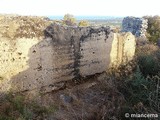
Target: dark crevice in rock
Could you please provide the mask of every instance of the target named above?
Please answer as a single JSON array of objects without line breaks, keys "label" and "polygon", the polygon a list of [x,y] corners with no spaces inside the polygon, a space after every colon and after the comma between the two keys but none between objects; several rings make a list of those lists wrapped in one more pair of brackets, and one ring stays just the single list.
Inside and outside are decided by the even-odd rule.
[{"label": "dark crevice in rock", "polygon": [[80,71],[79,66],[80,68],[80,60],[81,56],[80,51],[80,41],[74,39],[73,35],[71,38],[71,41],[73,41],[72,46],[73,44],[74,54],[74,66],[73,64],[74,68],[73,66],[74,70],[74,74],[75,78],[73,79],[77,79],[81,78]]}]

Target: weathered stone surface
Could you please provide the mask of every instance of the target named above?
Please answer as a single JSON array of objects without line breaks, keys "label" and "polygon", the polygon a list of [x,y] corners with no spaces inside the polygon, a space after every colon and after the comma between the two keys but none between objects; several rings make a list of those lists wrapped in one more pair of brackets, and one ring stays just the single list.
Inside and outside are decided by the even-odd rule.
[{"label": "weathered stone surface", "polygon": [[[46,36],[52,38],[57,48],[56,52],[62,55],[63,55],[62,51],[63,49],[66,53],[65,57],[62,56],[63,59],[59,59],[61,60],[60,65],[62,65],[62,63],[66,63],[68,60],[68,66],[64,66],[64,70],[63,71],[66,71],[68,68],[72,68],[68,73],[64,72],[64,77],[67,73],[68,74],[73,75],[73,78],[77,79],[83,76],[89,75],[102,72],[107,68],[110,62],[110,59],[109,54],[111,50],[111,48],[112,40],[107,39],[110,33],[110,29],[107,27],[94,28],[90,27],[66,27],[54,24],[53,24],[46,29]],[[68,53],[68,57],[66,56]]]},{"label": "weathered stone surface", "polygon": [[[36,29],[36,25],[35,28],[31,29],[35,21],[30,25],[30,22],[28,26],[29,34],[23,34],[23,36],[17,36],[17,29],[21,28],[21,24],[16,23],[18,27],[16,27],[16,33],[15,30],[11,36],[4,35],[11,30],[4,27],[2,27],[4,22],[0,22],[0,28],[8,32],[0,32],[0,67],[1,65],[0,74],[0,94],[4,93],[10,90],[14,92],[37,90],[44,90],[44,93],[47,92],[64,87],[63,85],[56,86],[56,83],[62,83],[68,80],[76,79],[97,73],[100,73],[107,70],[112,64],[119,64],[124,61],[129,60],[134,56],[135,42],[134,36],[130,33],[125,34],[121,34],[111,33],[109,27],[100,27],[96,28],[92,27],[67,27],[56,24],[49,25],[45,28],[46,25],[52,21],[43,20],[47,23],[44,26],[35,31],[35,36],[32,36],[29,31]],[[9,19],[5,18],[10,23],[14,22],[13,18]],[[22,26],[26,25],[26,21],[22,21]],[[32,22],[32,17],[28,19]],[[42,34],[39,37],[39,33],[44,33]],[[19,18],[23,19],[25,18],[21,17]]]},{"label": "weathered stone surface", "polygon": [[126,17],[123,19],[122,26],[122,31],[125,32],[130,32],[136,36],[137,37],[145,37],[146,30],[148,27],[148,23],[147,19],[134,17]]},{"label": "weathered stone surface", "polygon": [[128,32],[126,33],[111,33],[110,39],[113,39],[112,45],[112,49],[110,53],[111,60],[110,63],[111,66],[116,66],[122,63],[126,63],[128,61],[132,60],[134,56],[135,52],[136,43],[135,40],[135,36],[131,34],[133,33]]}]

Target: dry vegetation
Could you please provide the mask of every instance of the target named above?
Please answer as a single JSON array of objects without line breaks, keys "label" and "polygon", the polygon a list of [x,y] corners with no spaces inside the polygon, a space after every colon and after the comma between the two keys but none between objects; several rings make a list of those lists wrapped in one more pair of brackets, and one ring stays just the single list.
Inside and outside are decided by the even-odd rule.
[{"label": "dry vegetation", "polygon": [[22,94],[15,95],[10,93],[2,100],[0,100],[0,120],[57,120],[122,120],[126,119],[124,115],[126,113],[160,113],[160,48],[154,44],[144,42],[138,43],[136,51],[136,55],[134,60],[129,62],[128,64],[122,65],[117,68],[112,68],[104,73],[87,78],[84,78],[80,84],[75,84],[74,81],[67,83],[66,89],[58,91],[45,94],[41,94],[37,95],[34,99],[28,101],[29,97]]},{"label": "dry vegetation", "polygon": [[14,15],[16,16],[10,15],[0,15],[0,33],[4,36],[2,37],[7,37],[8,39],[8,37],[12,39],[21,38],[26,37],[24,38],[43,37],[44,35],[44,30],[54,21],[49,20],[49,19],[44,17],[28,16],[22,16]]},{"label": "dry vegetation", "polygon": [[137,47],[135,59],[127,64],[119,66],[121,67],[108,70],[108,72],[93,76],[82,80],[81,84],[75,84],[74,81],[67,84],[66,89],[46,94],[40,94],[29,102],[28,97],[24,97],[24,94],[17,95],[9,94],[5,99],[0,101],[0,120],[20,120],[45,119],[49,120],[53,119],[58,120],[106,120],[108,119],[121,120],[125,119],[124,114],[127,113],[160,113],[160,49],[156,45],[152,44],[146,44]]}]

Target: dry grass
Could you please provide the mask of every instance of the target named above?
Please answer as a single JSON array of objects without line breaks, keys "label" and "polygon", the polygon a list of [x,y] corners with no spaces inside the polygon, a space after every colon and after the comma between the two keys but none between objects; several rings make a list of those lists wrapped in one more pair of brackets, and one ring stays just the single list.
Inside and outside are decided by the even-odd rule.
[{"label": "dry grass", "polygon": [[[20,96],[12,96],[0,102],[0,112],[1,116],[0,120],[4,120],[4,118],[16,120],[17,119],[29,119],[27,118],[36,119],[43,119],[50,120],[48,119],[69,120],[121,120],[125,119],[124,114],[127,113],[160,113],[160,73],[152,74],[147,76],[141,71],[144,71],[143,66],[141,69],[141,64],[138,57],[152,55],[153,61],[160,60],[160,52],[158,47],[152,44],[147,44],[144,46],[140,46],[137,48],[136,55],[135,59],[127,64],[119,66],[118,68],[112,68],[107,72],[84,79],[80,84],[75,84],[69,83],[69,85],[66,85],[66,89],[41,95],[41,94],[34,98],[33,102],[28,103],[28,99]],[[63,100],[61,96],[65,96]],[[69,97],[72,100],[68,100]]]},{"label": "dry grass", "polygon": [[11,16],[1,15],[2,18],[0,20],[0,32],[3,36],[4,37],[10,38],[14,40],[14,39],[19,38],[23,38],[23,37],[28,38],[39,37],[37,38],[44,37],[44,30],[54,21],[49,20],[49,19],[44,17],[28,16],[17,16],[19,15]]}]

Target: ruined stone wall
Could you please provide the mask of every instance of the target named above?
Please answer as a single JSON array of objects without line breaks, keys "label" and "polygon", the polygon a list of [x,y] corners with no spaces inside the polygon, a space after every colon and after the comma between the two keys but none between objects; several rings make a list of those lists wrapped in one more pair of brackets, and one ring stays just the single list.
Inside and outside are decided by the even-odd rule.
[{"label": "ruined stone wall", "polygon": [[[41,91],[49,90],[50,91],[55,89],[55,84],[69,80],[76,79],[90,75],[94,75],[96,73],[100,73],[107,70],[111,66],[114,64],[119,64],[125,61],[133,59],[135,48],[135,40],[134,36],[130,33],[125,33],[117,34],[110,31],[109,27],[100,27],[96,28],[92,27],[68,27],[55,24],[50,21],[43,18],[39,18],[25,17],[19,17],[16,19],[12,16],[10,20],[6,17],[0,20],[7,19],[8,21],[5,26],[1,23],[0,28],[5,31],[0,31],[0,67],[1,65],[0,74],[0,94],[10,91],[15,92],[36,90]],[[12,30],[11,26],[9,30],[8,23],[12,23],[13,19],[15,23],[18,27],[15,28],[9,36],[8,33]],[[39,30],[34,25],[30,24],[35,22],[40,24]],[[27,25],[27,30],[23,26]],[[21,21],[21,25],[17,20]]]},{"label": "ruined stone wall", "polygon": [[136,36],[137,37],[147,37],[145,36],[146,30],[148,27],[148,23],[147,19],[134,17],[125,17],[122,22],[122,31],[125,32],[130,32]]}]

